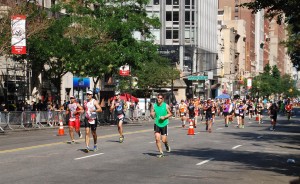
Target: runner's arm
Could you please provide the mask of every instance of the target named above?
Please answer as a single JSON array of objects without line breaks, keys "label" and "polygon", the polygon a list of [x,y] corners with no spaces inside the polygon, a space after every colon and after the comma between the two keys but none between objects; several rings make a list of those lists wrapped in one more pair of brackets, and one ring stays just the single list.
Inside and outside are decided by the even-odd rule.
[{"label": "runner's arm", "polygon": [[150,116],[153,118],[155,118],[155,114],[154,107],[152,104],[150,111]]},{"label": "runner's arm", "polygon": [[77,106],[79,109],[78,113],[79,111],[79,113],[83,113],[84,111],[83,107],[78,103],[77,102]]},{"label": "runner's arm", "polygon": [[167,115],[161,117],[161,119],[164,119],[162,120],[167,119],[172,116],[171,109],[170,111],[170,107],[171,106],[167,105]]},{"label": "runner's arm", "polygon": [[97,100],[96,101],[95,99],[94,104],[96,108],[95,112],[102,112],[102,109]]}]

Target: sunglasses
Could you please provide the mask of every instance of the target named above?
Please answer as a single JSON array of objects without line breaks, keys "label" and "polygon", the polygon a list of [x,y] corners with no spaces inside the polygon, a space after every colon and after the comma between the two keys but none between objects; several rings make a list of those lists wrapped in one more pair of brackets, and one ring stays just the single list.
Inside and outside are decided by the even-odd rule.
[{"label": "sunglasses", "polygon": [[87,94],[88,96],[93,94]]},{"label": "sunglasses", "polygon": [[164,99],[162,98],[156,98],[159,99]]}]

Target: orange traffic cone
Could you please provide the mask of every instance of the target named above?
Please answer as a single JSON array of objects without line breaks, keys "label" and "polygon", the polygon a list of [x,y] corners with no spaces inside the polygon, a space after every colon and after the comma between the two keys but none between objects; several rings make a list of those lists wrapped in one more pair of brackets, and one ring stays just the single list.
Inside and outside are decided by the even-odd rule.
[{"label": "orange traffic cone", "polygon": [[195,135],[194,130],[193,122],[194,121],[190,120],[189,129],[188,130],[188,134],[186,135]]},{"label": "orange traffic cone", "polygon": [[60,120],[60,124],[58,132],[58,136],[64,136],[65,135],[64,130],[64,128],[62,120]]}]

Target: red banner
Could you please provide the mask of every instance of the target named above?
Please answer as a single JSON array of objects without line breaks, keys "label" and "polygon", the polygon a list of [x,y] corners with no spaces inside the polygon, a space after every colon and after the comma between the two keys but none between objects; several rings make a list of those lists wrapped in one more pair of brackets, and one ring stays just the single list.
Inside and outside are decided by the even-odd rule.
[{"label": "red banner", "polygon": [[11,17],[11,22],[12,36],[11,40],[12,50],[11,49],[12,54],[26,54],[26,16],[24,15],[16,15]]},{"label": "red banner", "polygon": [[119,71],[119,75],[122,76],[129,76],[130,74],[130,70],[129,65],[123,65],[125,66],[121,66]]}]

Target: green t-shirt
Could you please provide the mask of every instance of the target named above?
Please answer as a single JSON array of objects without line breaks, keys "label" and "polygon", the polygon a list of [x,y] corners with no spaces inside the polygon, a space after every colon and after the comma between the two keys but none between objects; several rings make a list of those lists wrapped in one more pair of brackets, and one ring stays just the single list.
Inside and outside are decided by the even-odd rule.
[{"label": "green t-shirt", "polygon": [[164,101],[159,107],[157,103],[154,104],[154,110],[156,115],[155,120],[155,124],[159,127],[164,127],[168,125],[169,121],[168,119],[162,120],[159,118],[162,116],[166,116],[168,114],[167,109],[167,105]]}]

